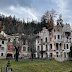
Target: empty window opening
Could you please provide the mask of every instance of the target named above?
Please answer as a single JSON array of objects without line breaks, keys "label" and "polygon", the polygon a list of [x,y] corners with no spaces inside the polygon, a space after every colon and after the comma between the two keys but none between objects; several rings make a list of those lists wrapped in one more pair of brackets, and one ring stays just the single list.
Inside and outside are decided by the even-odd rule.
[{"label": "empty window opening", "polygon": [[37,50],[39,50],[39,45],[38,48]]},{"label": "empty window opening", "polygon": [[26,47],[23,47],[23,51],[26,51]]},{"label": "empty window opening", "polygon": [[54,37],[56,40],[56,35]]},{"label": "empty window opening", "polygon": [[45,39],[46,43],[47,41],[47,36]]},{"label": "empty window opening", "polygon": [[46,51],[48,50],[47,46],[48,47],[46,44]]},{"label": "empty window opening", "polygon": [[64,50],[65,48],[65,43],[64,45]]},{"label": "empty window opening", "polygon": [[41,42],[42,44],[42,40],[41,38]]},{"label": "empty window opening", "polygon": [[52,58],[52,53],[50,53],[50,58]]},{"label": "empty window opening", "polygon": [[64,58],[66,58],[66,52],[64,52]]},{"label": "empty window opening", "polygon": [[58,39],[60,39],[60,35],[58,35]]},{"label": "empty window opening", "polygon": [[50,44],[50,49],[52,49],[52,44]]},{"label": "empty window opening", "polygon": [[1,53],[1,56],[3,56],[3,53]]},{"label": "empty window opening", "polygon": [[58,56],[58,52],[56,52],[57,58]]},{"label": "empty window opening", "polygon": [[1,50],[4,50],[4,47],[1,47]]},{"label": "empty window opening", "polygon": [[8,50],[10,50],[10,46],[8,46]]},{"label": "empty window opening", "polygon": [[68,48],[68,43],[67,45],[67,50]]},{"label": "empty window opening", "polygon": [[4,44],[4,41],[2,41],[2,44]]},{"label": "empty window opening", "polygon": [[58,43],[56,43],[56,50],[58,50]]},{"label": "empty window opening", "polygon": [[55,28],[54,31],[55,33]]}]

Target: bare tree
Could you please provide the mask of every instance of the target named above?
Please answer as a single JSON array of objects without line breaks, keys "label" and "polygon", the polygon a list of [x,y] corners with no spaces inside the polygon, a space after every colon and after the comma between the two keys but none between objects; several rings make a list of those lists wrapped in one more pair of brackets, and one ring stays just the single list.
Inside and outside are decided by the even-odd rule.
[{"label": "bare tree", "polygon": [[17,42],[15,38],[13,42],[14,49],[12,50],[15,50],[15,61],[18,61],[19,52],[20,48],[20,43]]}]

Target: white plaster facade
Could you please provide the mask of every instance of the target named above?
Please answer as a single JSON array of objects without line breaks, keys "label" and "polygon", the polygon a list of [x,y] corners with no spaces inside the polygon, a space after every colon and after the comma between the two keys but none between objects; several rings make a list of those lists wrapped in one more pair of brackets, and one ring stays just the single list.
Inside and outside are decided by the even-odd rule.
[{"label": "white plaster facade", "polygon": [[0,59],[5,59],[6,57],[7,45],[7,40],[3,38],[2,39],[3,35],[1,33],[0,35]]},{"label": "white plaster facade", "polygon": [[[72,32],[69,24],[67,24],[62,27],[61,24],[63,24],[63,20],[61,18],[57,20],[57,25],[53,27],[55,28],[50,32],[48,31],[49,30],[44,27],[42,31],[40,33],[39,31],[39,36],[36,40],[36,52],[35,55],[36,53],[36,58],[44,58],[51,59],[52,58],[58,61],[61,61],[68,60],[68,53],[70,52],[70,48],[72,40]],[[45,38],[47,37],[47,42],[45,42],[46,39]],[[43,40],[43,42],[40,41]],[[42,52],[43,54],[40,53]],[[47,48],[46,46],[47,44]],[[42,48],[42,51],[41,50]]]}]

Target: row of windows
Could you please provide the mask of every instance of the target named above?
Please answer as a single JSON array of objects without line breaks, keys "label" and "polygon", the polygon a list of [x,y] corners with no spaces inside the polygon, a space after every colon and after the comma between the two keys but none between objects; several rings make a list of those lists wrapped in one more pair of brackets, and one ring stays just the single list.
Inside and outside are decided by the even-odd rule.
[{"label": "row of windows", "polygon": [[[47,36],[45,39],[45,42],[47,42]],[[43,43],[43,40],[41,38],[41,43]],[[39,44],[39,39],[38,42]]]},{"label": "row of windows", "polygon": [[[46,44],[46,50],[48,50],[48,46]],[[38,46],[37,50],[40,50],[40,47]],[[42,48],[43,48],[43,47],[42,46]]]},{"label": "row of windows", "polygon": [[64,49],[66,49],[66,46],[68,50],[68,44],[65,45],[64,43]]},{"label": "row of windows", "polygon": [[[56,53],[56,57],[59,57],[59,53],[57,51]],[[64,52],[64,58],[66,58],[66,52]],[[62,51],[61,53],[61,58],[62,56]]]},{"label": "row of windows", "polygon": [[[23,51],[26,51],[26,47],[23,47]],[[30,48],[28,46],[28,50],[30,53]]]},{"label": "row of windows", "polygon": [[[56,40],[57,38],[60,39],[60,34],[59,36],[58,34],[56,38],[56,34],[54,37]],[[61,34],[61,38],[62,40],[62,36]]]},{"label": "row of windows", "polygon": [[[56,43],[56,50],[60,49],[59,48],[59,45],[61,47],[62,46],[61,42],[60,44]],[[51,45],[53,44],[50,44],[50,48],[51,50],[53,46]],[[46,51],[48,49],[48,45],[46,45]],[[67,43],[66,45],[67,49],[69,48]],[[37,50],[40,50],[40,47],[38,46]],[[66,49],[65,47],[65,43],[64,45],[64,49]],[[42,46],[41,44],[41,48],[44,48]]]},{"label": "row of windows", "polygon": [[[58,38],[59,40],[60,38],[60,36],[61,36],[61,40],[62,39],[62,35],[59,35],[58,34],[56,38],[56,36],[55,34],[54,38],[57,39]],[[45,42],[47,42],[47,36],[45,39]],[[43,43],[43,40],[41,38],[41,43]],[[51,37],[50,40],[51,42]],[[38,42],[39,44],[39,39]]]}]

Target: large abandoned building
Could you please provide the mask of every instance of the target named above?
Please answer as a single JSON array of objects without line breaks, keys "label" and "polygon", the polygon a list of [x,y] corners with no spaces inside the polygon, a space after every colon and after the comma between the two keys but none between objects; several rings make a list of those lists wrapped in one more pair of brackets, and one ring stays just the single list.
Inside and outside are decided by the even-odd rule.
[{"label": "large abandoned building", "polygon": [[[50,59],[54,59],[58,61],[61,61],[68,60],[69,55],[68,55],[70,51],[70,47],[72,42],[72,31],[69,24],[64,24],[64,26],[62,26],[63,22],[62,18],[60,17],[57,21],[57,25],[55,25],[51,32],[47,31],[49,30],[44,27],[43,27],[42,31],[37,34],[36,36],[37,36],[34,42],[34,46],[35,50],[34,54],[34,58]],[[25,37],[23,33],[22,35],[17,34],[11,35],[7,35],[3,32],[1,33],[0,34],[0,59],[7,58],[14,58],[15,54],[14,46],[13,44],[14,38],[19,46],[20,43],[19,57],[22,58],[31,58],[31,51],[29,46],[28,45],[29,42],[28,41],[26,38],[23,37]]]},{"label": "large abandoned building", "polygon": [[40,33],[39,31],[39,36],[36,40],[36,54],[35,52],[36,58],[42,58],[47,59],[45,58],[50,59],[54,59],[58,61],[61,61],[68,60],[68,55],[69,57],[68,53],[70,52],[70,48],[72,40],[72,32],[69,24],[65,24],[64,26],[60,25],[63,24],[63,21],[60,17],[57,21],[57,25],[53,27],[55,28],[50,32],[48,31],[49,30],[44,27],[42,31]]}]

